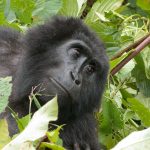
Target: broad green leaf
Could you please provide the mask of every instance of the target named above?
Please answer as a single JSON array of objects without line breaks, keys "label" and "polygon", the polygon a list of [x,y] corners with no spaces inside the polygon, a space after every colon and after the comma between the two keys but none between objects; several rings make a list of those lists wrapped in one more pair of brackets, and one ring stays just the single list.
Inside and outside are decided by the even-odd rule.
[{"label": "broad green leaf", "polygon": [[5,78],[0,78],[0,113],[4,111],[8,103],[8,99],[11,93],[12,84],[10,83],[12,79],[11,77],[7,77]]},{"label": "broad green leaf", "polygon": [[118,33],[118,31],[116,27],[116,24],[114,28],[111,26],[106,24],[99,21],[93,22],[89,20],[85,20],[87,21],[85,23],[93,30],[94,30],[97,35],[100,39],[101,40],[105,43],[105,48],[106,46],[107,53],[109,56],[113,56],[116,52],[117,51],[121,49],[121,47],[122,46],[118,45],[118,40],[117,42],[115,37],[115,40],[112,35],[114,34],[112,33]]},{"label": "broad green leaf", "polygon": [[115,10],[119,7],[120,7],[123,1],[124,0],[100,0],[96,1],[88,14],[86,18],[86,20],[87,22],[89,18],[92,22],[94,22],[100,19],[100,20],[104,21],[108,21],[106,17],[105,19],[105,12],[109,12],[110,11]]},{"label": "broad green leaf", "polygon": [[[103,121],[101,122],[100,129],[101,134],[106,134],[111,133],[114,131],[112,130],[121,129],[123,125],[123,121],[122,119],[123,117],[121,111],[111,102],[113,101],[107,100],[105,99],[102,104],[103,110]],[[111,128],[110,126],[111,123]]]},{"label": "broad green leaf", "polygon": [[34,0],[11,0],[11,9],[15,12],[17,19],[21,22],[19,23],[25,24],[23,23],[28,24],[32,22],[32,12],[35,6],[35,4]]},{"label": "broad green leaf", "polygon": [[11,139],[9,136],[8,127],[6,120],[2,119],[4,120],[0,120],[0,149],[2,149],[2,147],[3,147],[12,140]]},{"label": "broad green leaf", "polygon": [[47,103],[36,112],[34,114],[30,122],[23,132],[19,135],[2,149],[5,150],[20,150],[20,148],[24,142],[30,141],[32,142],[44,136],[48,130],[48,125],[50,121],[54,121],[57,120],[58,110],[57,97],[55,97]]},{"label": "broad green leaf", "polygon": [[148,79],[145,73],[145,67],[143,59],[140,53],[139,55],[135,57],[136,62],[137,64],[136,63],[134,70],[133,68],[132,75],[136,78],[136,82],[138,89],[139,87],[140,93],[141,91],[143,95],[147,97],[150,97],[150,91],[149,93],[150,89],[150,79]]},{"label": "broad green leaf", "polygon": [[140,118],[141,119],[143,124],[146,126],[150,126],[150,109],[146,107],[136,99],[134,98],[128,98],[127,100],[131,105],[130,104],[130,109],[137,113]]},{"label": "broad green leaf", "polygon": [[111,100],[105,99],[104,100],[102,104],[103,111],[101,112],[103,113],[101,117],[101,122],[99,122],[100,128],[99,133],[100,141],[104,144],[105,144],[108,149],[109,149],[116,144],[117,139],[118,141],[122,139],[118,139],[117,135],[121,134],[118,131],[123,128],[123,124],[124,124],[123,120],[123,116],[121,111],[122,110],[115,106],[114,104]]},{"label": "broad green leaf", "polygon": [[147,47],[142,51],[141,55],[142,55],[145,67],[145,71],[147,79],[149,79],[150,81],[150,48],[148,47]]},{"label": "broad green leaf", "polygon": [[134,60],[131,60],[122,68],[121,69],[118,73],[118,76],[116,77],[120,78],[120,81],[123,81],[128,78],[131,77],[131,72],[135,66],[135,64]]},{"label": "broad green leaf", "polygon": [[78,11],[77,15],[79,18],[82,14],[86,6],[86,4],[87,0],[77,0],[78,7]]},{"label": "broad green leaf", "polygon": [[35,8],[33,12],[32,13],[33,21],[34,23],[38,22],[39,23],[40,21],[44,21],[44,20],[49,18],[49,17],[57,14],[57,13],[60,9],[62,5],[62,1],[60,0],[37,0],[35,4]]},{"label": "broad green leaf", "polygon": [[150,128],[146,129],[142,131],[134,132],[132,133],[121,141],[113,148],[110,150],[142,150],[140,149],[145,150],[149,150],[150,148]]},{"label": "broad green leaf", "polygon": [[85,7],[86,3],[87,0],[62,0],[63,5],[62,6],[61,10],[60,10],[59,14],[67,16],[72,16],[77,17],[78,16],[79,18],[82,13]]},{"label": "broad green leaf", "polygon": [[63,5],[62,6],[61,10],[60,10],[59,14],[68,16],[72,16],[76,17],[78,13],[78,5],[77,0],[62,0]]},{"label": "broad green leaf", "polygon": [[150,0],[137,0],[136,2],[138,6],[145,10],[150,10]]},{"label": "broad green leaf", "polygon": [[144,106],[150,109],[150,97],[145,97],[140,91],[136,97]]}]

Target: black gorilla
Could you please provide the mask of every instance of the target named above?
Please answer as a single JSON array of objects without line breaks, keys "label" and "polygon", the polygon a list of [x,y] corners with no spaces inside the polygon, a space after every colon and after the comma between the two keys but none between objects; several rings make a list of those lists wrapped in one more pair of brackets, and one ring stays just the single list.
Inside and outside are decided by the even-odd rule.
[{"label": "black gorilla", "polygon": [[[13,75],[13,89],[9,105],[13,109],[21,116],[28,115],[29,101],[28,97],[31,91],[31,88],[40,84],[45,90],[42,91],[42,95],[37,98],[42,106],[45,103],[58,93],[59,115],[56,124],[65,124],[64,129],[61,133],[61,137],[63,140],[63,145],[69,150],[100,150],[98,139],[97,137],[96,124],[93,113],[99,108],[101,97],[103,93],[108,71],[108,60],[103,45],[99,40],[94,33],[89,30],[89,28],[84,25],[81,20],[76,18],[54,17],[51,21],[33,28],[29,29],[28,33],[24,36],[21,35],[15,31],[8,29],[1,29],[0,34],[0,59],[1,65],[0,72],[0,76]],[[9,126],[10,135],[16,133],[16,124],[8,111],[6,111],[6,115]],[[36,111],[36,106],[32,106],[32,112]],[[7,72],[3,70],[7,70]]]}]

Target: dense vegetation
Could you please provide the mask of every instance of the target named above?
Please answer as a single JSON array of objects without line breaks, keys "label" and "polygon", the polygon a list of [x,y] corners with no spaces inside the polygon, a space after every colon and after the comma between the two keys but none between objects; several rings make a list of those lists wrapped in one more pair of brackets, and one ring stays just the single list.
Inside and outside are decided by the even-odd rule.
[{"label": "dense vegetation", "polygon": [[[42,23],[50,17],[57,14],[61,15],[79,17],[91,28],[95,31],[102,41],[104,41],[108,55],[110,59],[110,73],[109,75],[105,93],[103,97],[102,106],[99,113],[95,114],[99,123],[99,128],[100,142],[109,149],[113,147],[133,131],[139,131],[149,127],[150,125],[150,47],[147,45],[150,44],[150,0],[141,0],[24,0],[2,0],[0,3],[0,25],[9,26],[21,31],[24,32],[31,26]],[[6,97],[0,96],[1,101],[0,104],[0,112],[2,112],[2,108],[7,104],[5,100],[7,96],[10,92],[8,88],[4,88],[5,81],[0,80],[0,93],[2,92],[6,93]],[[1,103],[3,99],[5,103]]]}]

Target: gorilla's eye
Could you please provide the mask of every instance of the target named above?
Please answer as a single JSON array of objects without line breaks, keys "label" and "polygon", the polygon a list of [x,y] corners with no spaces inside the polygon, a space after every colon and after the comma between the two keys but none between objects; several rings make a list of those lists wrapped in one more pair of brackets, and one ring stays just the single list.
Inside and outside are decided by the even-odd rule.
[{"label": "gorilla's eye", "polygon": [[95,72],[95,66],[91,64],[90,64],[85,67],[85,71],[89,74],[91,74]]},{"label": "gorilla's eye", "polygon": [[78,48],[72,48],[70,51],[70,56],[74,59],[75,59],[79,58],[80,54],[80,53]]}]

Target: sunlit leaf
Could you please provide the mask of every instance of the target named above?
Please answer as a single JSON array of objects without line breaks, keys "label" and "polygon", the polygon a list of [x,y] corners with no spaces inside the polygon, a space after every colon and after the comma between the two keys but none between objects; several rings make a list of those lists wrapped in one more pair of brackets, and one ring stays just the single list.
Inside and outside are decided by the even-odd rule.
[{"label": "sunlit leaf", "polygon": [[141,102],[134,98],[128,98],[127,100],[131,105],[130,106],[131,108],[130,109],[136,112],[142,121],[142,123],[146,126],[150,126],[150,109],[145,107],[142,103],[139,103]]},{"label": "sunlit leaf", "polygon": [[9,82],[13,79],[11,77],[7,77],[5,78],[0,78],[0,113],[3,112],[8,103],[8,99],[11,93],[12,84]]},{"label": "sunlit leaf", "polygon": [[0,149],[2,149],[2,147],[3,147],[8,143],[12,140],[11,139],[9,136],[8,127],[6,120],[0,120]]},{"label": "sunlit leaf", "polygon": [[86,22],[89,18],[92,22],[94,22],[100,19],[100,20],[105,21],[107,21],[107,18],[105,18],[105,12],[109,12],[110,11],[115,10],[122,4],[123,0],[101,0],[96,2],[95,2],[91,10],[88,14],[86,18]]},{"label": "sunlit leaf", "polygon": [[48,130],[48,127],[49,121],[55,121],[57,119],[58,111],[57,97],[56,97],[52,99],[52,100],[47,103],[36,112],[35,113],[32,118],[30,122],[23,132],[12,141],[3,148],[3,150],[20,150],[21,145],[25,142],[30,141],[34,141],[44,136]]},{"label": "sunlit leaf", "polygon": [[149,150],[150,148],[150,128],[146,129],[142,131],[134,132],[132,133],[121,141],[113,148],[110,150],[141,150],[141,149],[145,150]]},{"label": "sunlit leaf", "polygon": [[53,150],[64,150],[66,149],[53,143],[49,143],[43,142],[42,143],[40,147],[41,148],[46,148],[46,147]]},{"label": "sunlit leaf", "polygon": [[50,141],[54,143],[56,143],[59,137],[59,133],[62,127],[63,126],[59,126],[58,128],[50,132],[47,132],[47,136],[49,140]]},{"label": "sunlit leaf", "polygon": [[63,5],[62,6],[61,10],[60,10],[59,14],[67,16],[72,16],[77,17],[78,16],[79,18],[82,13],[85,7],[86,1],[88,0],[62,0]]},{"label": "sunlit leaf", "polygon": [[138,6],[145,10],[150,10],[150,0],[138,0],[136,1]]}]

